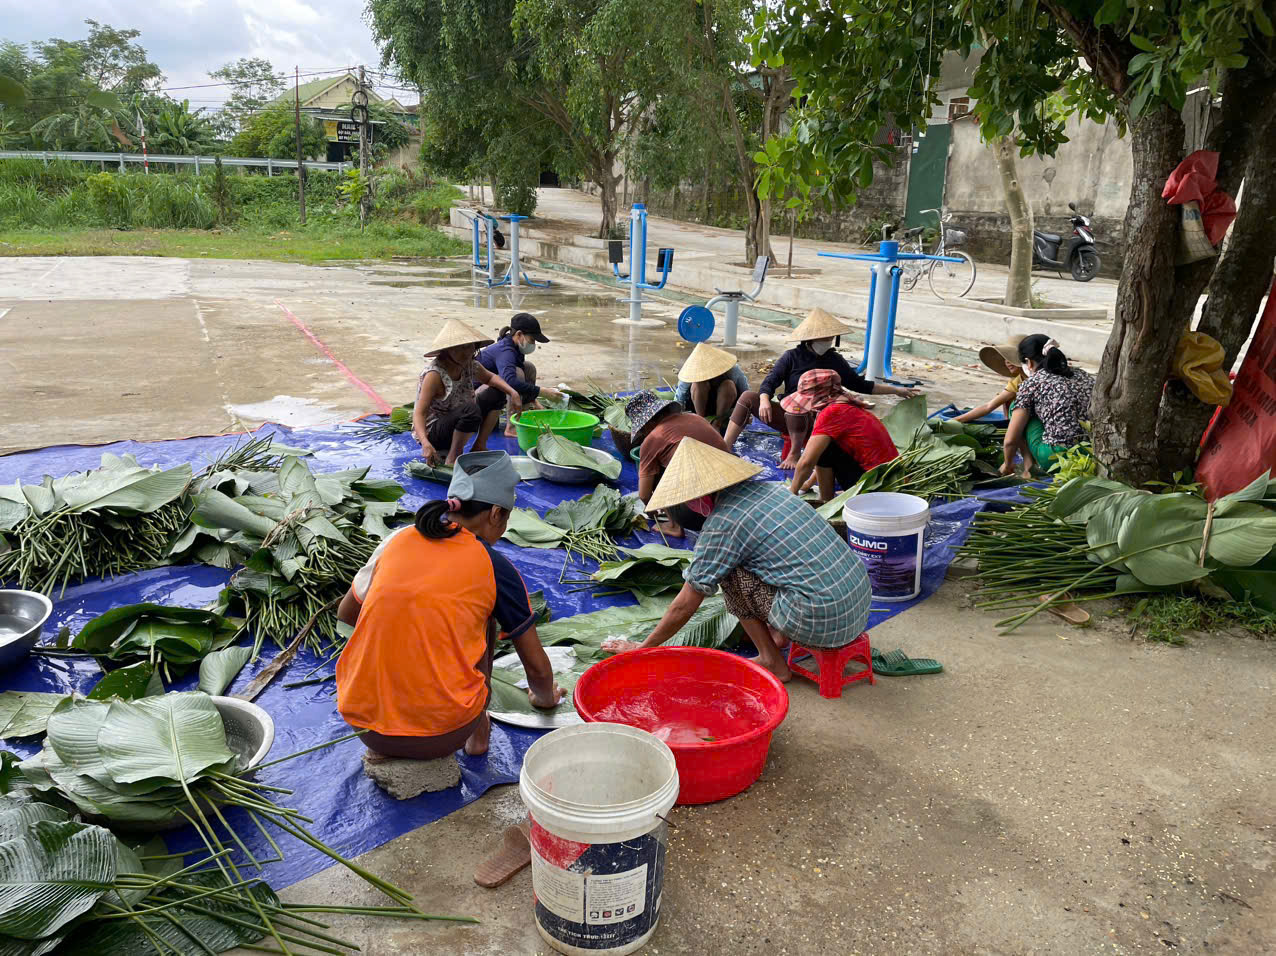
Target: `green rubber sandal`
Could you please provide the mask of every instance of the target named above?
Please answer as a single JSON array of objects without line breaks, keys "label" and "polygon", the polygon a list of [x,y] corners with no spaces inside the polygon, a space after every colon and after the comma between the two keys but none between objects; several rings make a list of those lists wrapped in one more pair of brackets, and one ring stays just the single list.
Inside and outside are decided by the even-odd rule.
[{"label": "green rubber sandal", "polygon": [[944,668],[938,660],[921,658],[912,659],[899,649],[884,653],[874,648],[872,652],[872,667],[874,674],[885,676],[917,676],[941,673]]}]

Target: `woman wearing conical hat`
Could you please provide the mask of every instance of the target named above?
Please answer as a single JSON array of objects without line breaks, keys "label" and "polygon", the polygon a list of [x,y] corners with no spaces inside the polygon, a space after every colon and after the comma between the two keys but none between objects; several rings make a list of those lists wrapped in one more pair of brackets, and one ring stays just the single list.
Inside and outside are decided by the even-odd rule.
[{"label": "woman wearing conical hat", "polygon": [[604,650],[621,651],[658,646],[678,633],[707,596],[721,588],[727,609],[738,618],[758,651],[758,663],[786,682],[792,675],[780,651],[792,641],[807,647],[833,648],[847,645],[863,632],[871,603],[871,591],[864,565],[818,512],[779,483],[752,480],[763,468],[691,438],[683,438],[648,505],[648,510],[684,504],[705,517],[681,591],[642,644],[612,639],[602,644]]},{"label": "woman wearing conical hat", "polygon": [[[452,467],[471,438],[475,439],[471,451],[483,451],[508,397],[512,414],[522,409],[521,396],[510,384],[474,360],[478,350],[494,341],[461,320],[448,319],[425,354],[427,365],[420,378],[413,413],[413,435],[420,444],[424,460],[432,465],[440,461]],[[476,397],[475,384],[491,386]]]},{"label": "woman wearing conical hat", "polygon": [[679,383],[675,392],[675,400],[684,408],[707,420],[711,420],[721,435],[727,427],[730,416],[740,395],[748,391],[749,381],[733,354],[704,342],[697,344],[678,373]]},{"label": "woman wearing conical hat", "polygon": [[802,374],[811,369],[830,369],[838,373],[844,387],[863,394],[890,394],[909,397],[919,394],[917,390],[868,381],[852,368],[834,348],[835,338],[852,330],[823,309],[815,308],[789,336],[797,345],[782,354],[757,391],[746,391],[738,400],[725,436],[728,447],[733,447],[736,440],[754,416],[783,434],[785,439],[780,468],[787,470],[795,469],[813,425],[813,416],[787,413],[773,402],[781,388],[787,394],[795,391]]}]

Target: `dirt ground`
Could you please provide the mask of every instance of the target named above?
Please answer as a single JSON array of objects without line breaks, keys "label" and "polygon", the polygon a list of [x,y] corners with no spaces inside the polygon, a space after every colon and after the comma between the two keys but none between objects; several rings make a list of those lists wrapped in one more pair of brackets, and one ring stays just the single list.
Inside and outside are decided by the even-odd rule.
[{"label": "dirt ground", "polygon": [[[755,787],[719,805],[675,809],[661,927],[644,952],[673,954],[982,953],[1276,953],[1276,658],[1272,646],[1232,635],[1199,636],[1180,649],[1141,643],[1119,617],[1079,631],[1044,615],[1012,635],[998,636],[991,617],[966,606],[966,584],[951,581],[933,598],[872,630],[874,646],[942,660],[944,675],[855,684],[838,700],[822,700],[809,683],[790,684],[791,712],[774,737],[768,769]],[[346,420],[366,413],[411,399],[423,349],[446,316],[456,314],[494,332],[516,307],[539,313],[553,342],[535,353],[544,380],[629,387],[673,379],[685,351],[670,325],[655,331],[614,324],[616,290],[559,279],[551,293],[473,293],[464,263],[442,262],[311,267],[256,262],[0,259],[0,358],[4,371],[2,451],[59,443],[162,438],[236,430],[270,419],[301,425]],[[478,916],[479,926],[347,922],[338,935],[360,937],[366,953],[526,954],[548,952],[532,926],[529,873],[492,892],[471,883],[474,866],[522,811],[515,788],[505,787],[452,815],[369,852],[360,862],[416,893],[425,911]],[[934,404],[977,402],[997,390],[996,379],[977,370],[900,361],[899,373],[923,378]],[[288,890],[291,899],[377,902],[362,884],[333,868]],[[777,330],[750,326],[748,365],[783,347]],[[651,312],[670,321],[677,309],[658,305]]]}]

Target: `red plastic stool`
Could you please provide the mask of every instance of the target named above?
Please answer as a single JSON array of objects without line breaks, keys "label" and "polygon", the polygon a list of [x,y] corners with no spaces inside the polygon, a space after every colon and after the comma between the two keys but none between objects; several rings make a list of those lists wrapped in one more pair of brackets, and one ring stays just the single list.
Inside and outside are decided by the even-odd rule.
[{"label": "red plastic stool", "polygon": [[[870,684],[876,684],[872,669],[871,648],[868,633],[864,632],[849,644],[835,648],[809,648],[791,641],[788,654],[788,664],[792,672],[817,683],[822,698],[840,698],[844,685],[867,678]],[[819,671],[813,672],[797,665],[794,658],[813,658]],[[864,669],[848,675],[843,674],[849,661],[858,661],[865,665]]]}]

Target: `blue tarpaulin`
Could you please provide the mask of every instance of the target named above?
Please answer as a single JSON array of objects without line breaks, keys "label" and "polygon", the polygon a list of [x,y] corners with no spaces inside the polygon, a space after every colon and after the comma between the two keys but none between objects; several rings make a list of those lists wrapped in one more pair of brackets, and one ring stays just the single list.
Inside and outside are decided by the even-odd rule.
[{"label": "blue tarpaulin", "polygon": [[[311,832],[350,859],[415,828],[438,819],[480,797],[489,787],[517,782],[524,753],[539,734],[494,723],[489,753],[481,757],[458,756],[463,771],[461,787],[400,802],[387,797],[361,770],[362,745],[354,739],[260,771],[262,783],[296,790],[279,801],[314,819]],[[145,601],[191,607],[209,604],[228,580],[229,572],[202,566],[157,568],[109,580],[89,580],[57,597],[45,640],[64,625],[74,633],[94,616],[113,607]],[[295,430],[268,424],[255,435],[275,434],[281,442],[313,451],[307,463],[317,473],[370,465],[372,477],[396,479],[408,490],[401,502],[408,510],[444,495],[445,486],[406,475],[405,464],[419,457],[419,447],[409,434],[379,439],[362,438],[353,425]],[[145,443],[128,441],[102,446],[55,446],[0,458],[0,483],[31,482],[97,467],[104,452],[135,455],[140,464],[168,467],[189,461],[197,471],[243,437],[218,436]],[[337,714],[332,683],[285,689],[321,663],[305,650],[255,701],[275,719],[276,736],[270,760],[339,738],[350,730]],[[932,508],[926,540],[921,596],[871,614],[871,627],[927,598],[942,582],[954,547],[964,539],[974,514],[985,506],[984,500],[969,498]],[[543,590],[556,619],[633,601],[626,597],[597,598],[587,591],[570,592],[559,581],[563,566],[563,551],[521,549],[502,541],[498,547],[516,564],[530,590]],[[92,660],[33,656],[0,678],[0,689],[87,693],[102,675]],[[264,866],[263,878],[278,889],[333,865],[329,857],[290,837],[279,837],[287,861]],[[520,483],[517,504],[542,511],[593,489],[535,480]],[[778,480],[786,476],[775,468],[781,442],[777,433],[759,429],[746,432],[736,450],[769,469],[762,477]],[[227,694],[242,688],[275,654],[268,643],[259,661],[245,668]],[[239,831],[256,855],[271,857],[269,846],[249,827]],[[618,484],[625,494],[637,489],[636,465],[627,461]],[[178,831],[168,837],[173,849],[193,848],[195,835]],[[38,751],[38,742],[7,741],[9,748],[25,756]],[[518,454],[517,443],[497,436],[491,445]],[[627,544],[662,540],[656,533],[642,533]],[[193,673],[173,689],[193,689]],[[615,451],[606,435],[594,444]],[[568,578],[584,577],[592,567],[566,574]],[[331,664],[317,673],[331,673]]]}]

